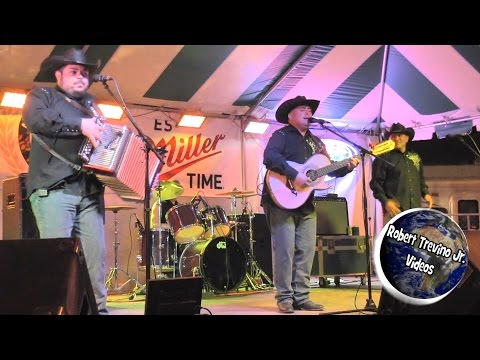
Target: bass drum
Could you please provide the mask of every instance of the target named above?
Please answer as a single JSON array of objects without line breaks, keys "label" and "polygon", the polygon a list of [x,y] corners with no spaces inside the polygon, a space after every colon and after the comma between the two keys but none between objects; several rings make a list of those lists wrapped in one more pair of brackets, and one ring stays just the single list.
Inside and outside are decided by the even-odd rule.
[{"label": "bass drum", "polygon": [[188,245],[183,252],[180,258],[179,265],[179,272],[181,277],[203,276],[206,284],[218,292],[224,292],[238,288],[245,279],[247,270],[247,261],[245,253],[241,246],[231,238],[227,237],[219,237],[211,239],[193,242]]}]

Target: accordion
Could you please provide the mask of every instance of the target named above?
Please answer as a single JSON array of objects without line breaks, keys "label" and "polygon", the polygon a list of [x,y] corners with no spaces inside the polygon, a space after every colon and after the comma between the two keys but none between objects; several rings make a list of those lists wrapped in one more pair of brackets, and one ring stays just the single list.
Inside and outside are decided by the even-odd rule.
[{"label": "accordion", "polygon": [[[127,126],[114,125],[104,123],[104,129],[101,134],[101,143],[94,149],[90,141],[85,141],[79,153],[84,161],[84,168],[92,171],[100,181],[109,187],[121,197],[127,199],[143,200],[145,196],[145,146],[141,138],[129,130]],[[148,177],[150,187],[156,174],[160,171],[163,164],[154,153],[149,158],[149,172]]]}]

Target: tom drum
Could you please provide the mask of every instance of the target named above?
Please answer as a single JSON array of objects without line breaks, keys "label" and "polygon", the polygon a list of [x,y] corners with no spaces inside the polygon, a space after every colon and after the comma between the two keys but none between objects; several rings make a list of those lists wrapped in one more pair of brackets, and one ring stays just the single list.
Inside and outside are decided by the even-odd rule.
[{"label": "tom drum", "polygon": [[173,230],[175,241],[181,244],[194,241],[200,238],[204,234],[205,230],[192,204],[180,204],[182,205],[177,205],[168,210],[166,214],[166,219]]},{"label": "tom drum", "polygon": [[203,222],[206,230],[204,236],[206,238],[228,236],[230,233],[230,226],[228,218],[223,208],[218,206],[211,207],[205,208],[200,211]]}]

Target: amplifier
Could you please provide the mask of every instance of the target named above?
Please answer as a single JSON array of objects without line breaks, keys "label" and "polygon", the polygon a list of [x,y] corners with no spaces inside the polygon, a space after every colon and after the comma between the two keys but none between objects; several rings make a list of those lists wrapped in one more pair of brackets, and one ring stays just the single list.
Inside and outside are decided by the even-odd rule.
[{"label": "amplifier", "polygon": [[317,235],[347,235],[347,229],[349,225],[348,208],[346,198],[340,197],[314,197],[314,204],[317,216]]},{"label": "amplifier", "polygon": [[3,180],[3,240],[30,238],[39,238],[39,233],[34,215],[29,201],[26,195],[26,180],[27,174],[23,173],[17,176],[9,177]]}]

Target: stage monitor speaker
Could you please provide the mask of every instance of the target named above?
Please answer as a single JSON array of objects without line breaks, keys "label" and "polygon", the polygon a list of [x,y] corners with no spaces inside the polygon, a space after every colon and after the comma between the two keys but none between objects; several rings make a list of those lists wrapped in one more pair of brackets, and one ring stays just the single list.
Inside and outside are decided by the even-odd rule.
[{"label": "stage monitor speaker", "polygon": [[0,314],[25,315],[98,315],[98,311],[80,240],[76,238],[53,238],[49,239],[28,239],[6,240],[0,241]]},{"label": "stage monitor speaker", "polygon": [[200,313],[203,284],[203,276],[196,277],[171,278],[161,279],[152,279],[148,280],[147,287],[145,309],[145,315],[197,315]]},{"label": "stage monitor speaker", "polygon": [[26,174],[21,174],[18,176],[10,177],[3,180],[3,240],[31,238],[39,238],[39,234],[34,216],[29,201],[26,197]]},{"label": "stage monitor speaker", "polygon": [[330,197],[314,197],[314,204],[317,217],[317,235],[347,235],[347,229],[349,225],[348,210],[346,198],[336,197]]}]

